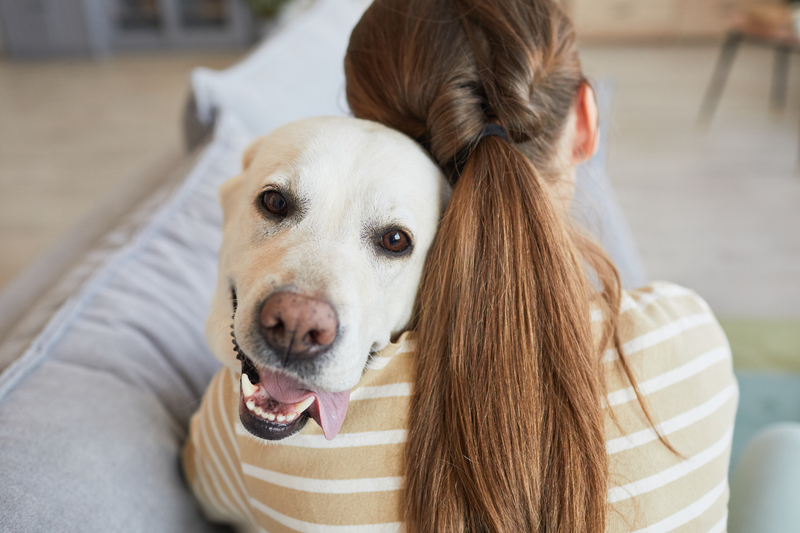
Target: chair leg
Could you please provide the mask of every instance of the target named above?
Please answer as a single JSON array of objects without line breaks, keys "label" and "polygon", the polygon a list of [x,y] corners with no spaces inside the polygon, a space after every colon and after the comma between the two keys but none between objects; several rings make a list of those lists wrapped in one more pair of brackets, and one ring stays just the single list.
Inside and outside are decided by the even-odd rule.
[{"label": "chair leg", "polygon": [[800,175],[800,144],[798,147],[798,155],[797,162],[795,170],[796,175]]},{"label": "chair leg", "polygon": [[785,109],[790,53],[790,48],[786,46],[779,46],[776,48],[771,99],[771,107],[773,111],[781,112]]},{"label": "chair leg", "polygon": [[724,43],[710,84],[705,95],[698,117],[697,122],[702,125],[707,126],[711,123],[723,91],[734,59],[743,38],[739,33],[729,33]]}]

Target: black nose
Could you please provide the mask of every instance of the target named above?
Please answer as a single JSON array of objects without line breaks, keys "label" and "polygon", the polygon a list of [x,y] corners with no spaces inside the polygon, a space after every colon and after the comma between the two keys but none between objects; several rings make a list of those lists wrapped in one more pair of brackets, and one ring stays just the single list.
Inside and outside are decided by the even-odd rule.
[{"label": "black nose", "polygon": [[291,360],[310,360],[322,353],[332,344],[336,337],[338,326],[338,318],[333,308],[326,302],[290,292],[280,292],[270,296],[263,304],[260,318],[263,336],[268,346],[287,362]]}]

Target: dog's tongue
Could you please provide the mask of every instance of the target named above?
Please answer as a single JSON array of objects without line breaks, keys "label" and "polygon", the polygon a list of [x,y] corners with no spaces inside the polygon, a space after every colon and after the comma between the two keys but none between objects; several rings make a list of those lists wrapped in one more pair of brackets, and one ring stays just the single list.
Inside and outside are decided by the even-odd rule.
[{"label": "dog's tongue", "polygon": [[326,439],[331,440],[335,438],[340,429],[346,414],[349,403],[350,391],[346,391],[334,393],[309,390],[304,384],[284,374],[261,368],[260,375],[261,381],[266,393],[272,398],[281,403],[295,404],[311,396],[315,397],[316,401],[308,408],[308,412],[322,429]]}]

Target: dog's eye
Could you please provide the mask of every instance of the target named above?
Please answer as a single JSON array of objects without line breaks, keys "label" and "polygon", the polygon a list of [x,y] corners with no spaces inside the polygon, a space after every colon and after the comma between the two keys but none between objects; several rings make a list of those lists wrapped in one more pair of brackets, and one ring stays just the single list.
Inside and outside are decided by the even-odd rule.
[{"label": "dog's eye", "polygon": [[408,249],[410,245],[410,238],[406,233],[400,230],[392,230],[383,235],[381,241],[381,245],[387,250],[394,253],[400,253]]},{"label": "dog's eye", "polygon": [[275,191],[265,191],[261,197],[262,204],[267,211],[279,216],[286,216],[288,213],[289,205],[283,195]]}]

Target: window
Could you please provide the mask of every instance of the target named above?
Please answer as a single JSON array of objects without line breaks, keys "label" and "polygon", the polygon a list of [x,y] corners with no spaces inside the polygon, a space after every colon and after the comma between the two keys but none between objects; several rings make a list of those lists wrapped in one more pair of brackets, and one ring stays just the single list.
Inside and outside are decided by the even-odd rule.
[{"label": "window", "polygon": [[116,22],[118,27],[124,30],[158,30],[162,26],[161,12],[158,0],[118,0]]},{"label": "window", "polygon": [[180,25],[185,28],[221,28],[226,24],[227,14],[224,0],[179,0]]}]

